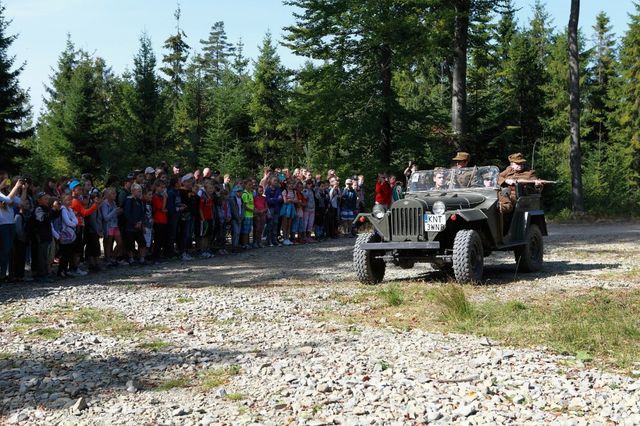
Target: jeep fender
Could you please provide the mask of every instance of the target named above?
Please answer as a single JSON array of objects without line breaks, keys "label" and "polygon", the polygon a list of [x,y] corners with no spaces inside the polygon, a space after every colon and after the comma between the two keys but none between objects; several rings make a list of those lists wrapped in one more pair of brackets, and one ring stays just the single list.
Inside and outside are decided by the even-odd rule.
[{"label": "jeep fender", "polygon": [[526,231],[530,226],[532,224],[537,224],[543,236],[548,236],[548,234],[546,222],[544,212],[543,210],[532,210],[525,213],[525,222],[524,220],[525,228],[521,231],[524,231],[522,235],[526,235]]},{"label": "jeep fender", "polygon": [[356,217],[352,223],[356,224],[362,220],[359,218],[365,218],[365,221],[370,223],[373,227],[377,234],[381,236],[389,235],[389,222],[387,214],[383,218],[379,219],[375,217],[370,213],[359,213]]},{"label": "jeep fender", "polygon": [[493,221],[489,221],[489,217],[481,210],[477,209],[469,209],[467,210],[458,210],[455,214],[463,219],[470,224],[469,228],[478,229],[476,230],[482,231],[486,238],[487,238],[492,242],[492,246],[498,243],[493,236],[500,235],[500,233]]}]

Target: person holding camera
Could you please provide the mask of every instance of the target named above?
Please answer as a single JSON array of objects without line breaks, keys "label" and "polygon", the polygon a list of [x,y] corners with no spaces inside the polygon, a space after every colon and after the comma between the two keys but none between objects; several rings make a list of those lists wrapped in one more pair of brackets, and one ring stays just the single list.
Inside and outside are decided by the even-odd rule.
[{"label": "person holding camera", "polygon": [[417,163],[413,160],[409,160],[407,168],[403,171],[406,181],[406,186],[407,188],[410,181],[410,178],[413,173],[418,171],[418,167]]},{"label": "person holding camera", "polygon": [[20,205],[22,199],[18,196],[18,192],[23,190],[24,184],[24,179],[18,179],[14,186],[6,196],[5,193],[13,182],[5,175],[0,184],[0,282],[4,282],[7,280],[6,276],[14,243],[15,233],[15,219],[14,206]]}]

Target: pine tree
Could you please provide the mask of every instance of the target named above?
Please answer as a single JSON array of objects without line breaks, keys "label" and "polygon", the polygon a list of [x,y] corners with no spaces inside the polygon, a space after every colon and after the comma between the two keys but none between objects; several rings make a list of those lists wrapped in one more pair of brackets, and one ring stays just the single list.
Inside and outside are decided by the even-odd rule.
[{"label": "pine tree", "polygon": [[256,138],[257,151],[267,164],[275,163],[280,156],[286,137],[283,131],[283,125],[287,112],[286,108],[288,93],[288,82],[289,72],[282,64],[272,40],[271,34],[267,33],[260,48],[258,58],[255,64],[254,80],[252,88],[253,93],[249,107],[249,111],[253,121],[252,131]]},{"label": "pine tree", "polygon": [[617,83],[616,96],[618,102],[613,121],[616,128],[615,134],[607,155],[608,169],[616,171],[613,177],[617,182],[612,183],[612,189],[617,194],[626,194],[625,201],[627,206],[639,207],[640,199],[640,111],[638,107],[640,103],[640,4],[635,4],[635,13],[630,15],[629,27],[622,40],[620,51],[620,79]]},{"label": "pine tree", "polygon": [[5,9],[4,5],[0,2],[0,150],[2,154],[0,158],[0,168],[16,171],[15,159],[19,156],[27,153],[25,149],[19,146],[19,142],[29,138],[33,133],[33,128],[27,122],[30,117],[30,107],[28,103],[28,94],[19,87],[18,78],[24,69],[25,63],[14,69],[16,57],[10,55],[9,50],[17,36],[6,34],[11,21],[6,19],[4,15]]},{"label": "pine tree", "polygon": [[228,42],[226,33],[224,27],[224,22],[218,21],[211,27],[208,38],[199,40],[202,46],[202,55],[200,59],[202,66],[205,78],[212,81],[216,84],[220,84],[223,71],[229,66],[230,58],[234,57],[235,47]]},{"label": "pine tree", "polygon": [[157,153],[159,148],[163,146],[164,138],[162,129],[163,125],[162,102],[159,79],[156,73],[156,58],[152,48],[151,40],[145,32],[140,36],[140,48],[134,59],[133,82],[135,95],[129,107],[136,125],[136,141],[141,153],[148,155]]},{"label": "pine tree", "polygon": [[162,61],[165,65],[160,69],[167,77],[166,83],[170,105],[174,108],[177,106],[178,100],[182,93],[185,79],[186,65],[189,53],[189,46],[185,41],[186,35],[180,26],[181,9],[178,7],[174,14],[176,21],[176,33],[166,39],[163,46],[168,52],[163,57]]}]

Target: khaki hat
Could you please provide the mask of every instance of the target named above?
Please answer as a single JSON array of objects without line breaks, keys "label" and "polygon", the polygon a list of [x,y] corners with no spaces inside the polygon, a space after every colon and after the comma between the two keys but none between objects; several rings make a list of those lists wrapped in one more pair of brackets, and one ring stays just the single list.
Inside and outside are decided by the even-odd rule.
[{"label": "khaki hat", "polygon": [[454,161],[469,161],[470,159],[470,154],[466,152],[457,152],[456,156],[451,160]]},{"label": "khaki hat", "polygon": [[520,164],[526,163],[526,160],[522,154],[523,153],[515,153],[508,156],[508,158],[509,162]]}]

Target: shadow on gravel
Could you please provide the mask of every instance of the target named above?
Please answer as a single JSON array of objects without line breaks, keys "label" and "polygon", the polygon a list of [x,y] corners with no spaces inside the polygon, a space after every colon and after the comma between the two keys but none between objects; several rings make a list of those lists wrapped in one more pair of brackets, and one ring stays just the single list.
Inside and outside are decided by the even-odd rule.
[{"label": "shadow on gravel", "polygon": [[[66,408],[82,395],[90,401],[92,396],[107,391],[127,392],[127,381],[132,380],[139,391],[152,390],[162,383],[180,376],[169,372],[193,359],[202,362],[208,362],[207,367],[212,368],[233,364],[237,357],[246,353],[226,350],[201,348],[177,353],[165,352],[131,351],[122,356],[98,357],[93,354],[90,349],[68,352],[55,350],[42,353],[27,351],[10,359],[0,360],[0,416],[9,412],[29,407],[42,407],[52,409]],[[187,382],[186,387],[196,384]]]},{"label": "shadow on gravel", "polygon": [[292,247],[274,247],[252,250],[233,255],[215,257],[211,259],[186,262],[175,261],[144,267],[133,267],[125,266],[107,270],[80,278],[69,279],[50,284],[29,283],[0,285],[0,304],[15,300],[44,297],[51,293],[71,287],[81,287],[94,285],[133,286],[149,285],[182,288],[194,288],[215,286],[224,287],[236,287],[291,286],[291,280],[335,281],[341,279],[341,271],[349,271],[351,267],[351,255],[354,239],[338,239],[315,244]]}]

